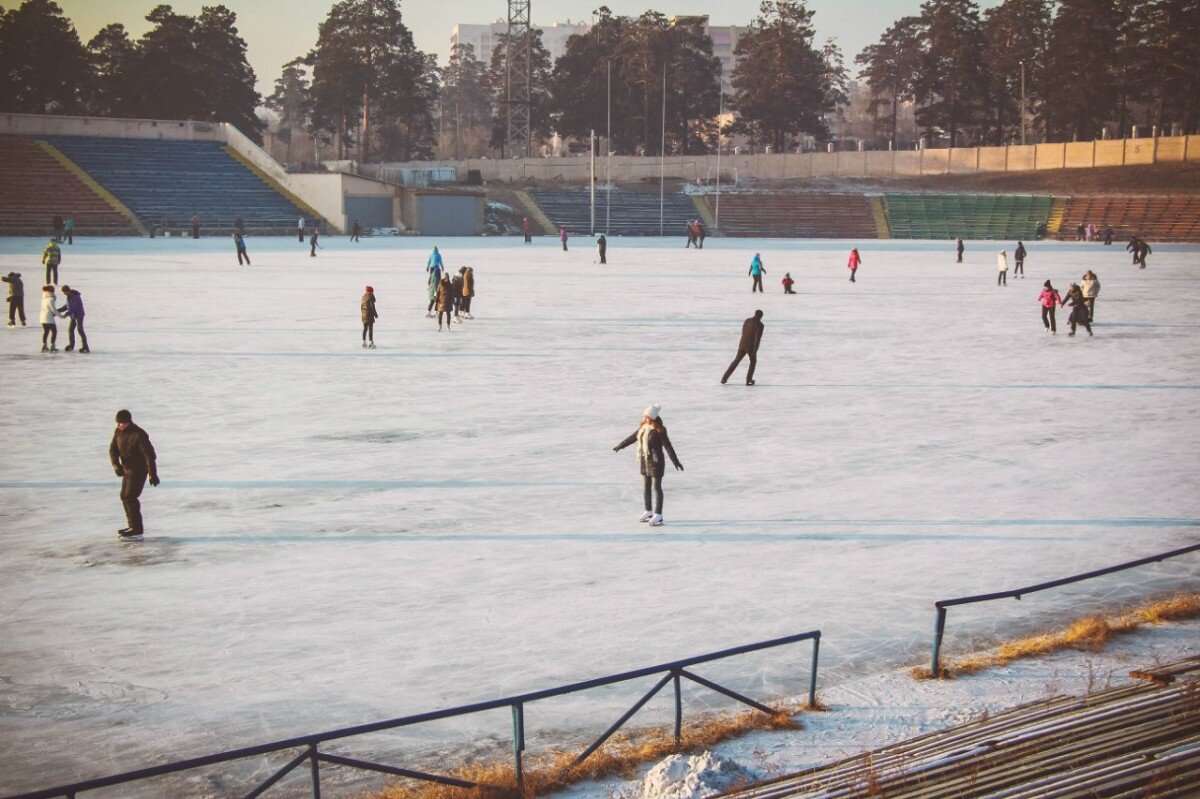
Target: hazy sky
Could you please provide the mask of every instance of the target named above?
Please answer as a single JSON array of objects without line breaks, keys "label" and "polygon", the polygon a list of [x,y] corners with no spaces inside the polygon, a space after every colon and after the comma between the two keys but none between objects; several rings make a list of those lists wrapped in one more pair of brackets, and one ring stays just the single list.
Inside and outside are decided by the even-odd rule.
[{"label": "hazy sky", "polygon": [[[250,62],[258,78],[260,92],[269,93],[283,63],[304,53],[316,43],[317,27],[332,5],[332,0],[224,0],[224,4],[237,13],[240,33],[248,44]],[[818,42],[832,36],[839,41],[851,67],[854,55],[871,43],[898,17],[918,11],[921,0],[808,0],[815,13]],[[400,0],[405,24],[411,29],[420,50],[437,53],[444,63],[452,27],[459,23],[487,23],[507,16],[507,0]],[[57,0],[85,43],[103,26],[112,22],[123,23],[135,38],[149,28],[144,17],[160,0]],[[616,14],[634,16],[653,8],[665,14],[708,14],[713,24],[747,24],[757,16],[758,0],[608,0],[607,4]],[[532,0],[532,18],[535,25],[587,19],[605,0]],[[220,0],[177,0],[169,3],[178,13],[197,14],[203,5],[214,5]],[[994,6],[998,0],[982,0],[982,7]]]}]

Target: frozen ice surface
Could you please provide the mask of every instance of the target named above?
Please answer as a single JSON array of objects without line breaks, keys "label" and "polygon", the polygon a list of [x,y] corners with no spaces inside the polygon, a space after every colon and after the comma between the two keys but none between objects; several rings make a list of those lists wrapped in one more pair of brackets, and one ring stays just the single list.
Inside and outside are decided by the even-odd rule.
[{"label": "frozen ice surface", "polygon": [[[704,251],[682,251],[682,239],[611,239],[606,268],[584,238],[563,254],[556,239],[371,239],[355,244],[331,235],[316,259],[294,239],[247,239],[254,267],[238,267],[228,240],[80,239],[65,251],[60,280],[83,292],[92,353],[39,354],[37,315],[41,239],[0,239],[0,273],[23,272],[30,328],[0,331],[3,417],[0,501],[0,792],[12,792],[290,736],[532,690],[819,627],[823,686],[927,658],[933,600],[1023,585],[1191,544],[1200,525],[1200,246],[1156,245],[1147,270],[1135,270],[1120,245],[1028,243],[1027,278],[995,286],[995,252],[1016,242],[968,242],[967,263],[955,266],[951,242],[862,241],[863,264],[853,285],[844,264],[851,241],[708,240]],[[946,645],[953,651],[1101,607],[1197,585],[1195,556],[1009,602],[952,609]],[[142,495],[148,535],[141,544],[113,540],[124,520],[106,453],[115,410],[128,407],[158,448],[163,485]],[[639,526],[642,493],[633,450],[610,451],[657,401],[686,472],[667,472],[664,528]],[[1035,297],[1047,276],[1062,290],[1090,267],[1102,280],[1094,338],[1042,332]],[[807,647],[710,666],[701,673],[760,697],[802,692],[807,680]],[[633,686],[528,707],[530,737],[604,728],[645,687]],[[474,319],[441,334],[425,313],[425,258],[438,243],[450,268],[475,267]],[[511,721],[501,712],[442,733],[396,733],[378,747],[437,752],[445,740],[507,742]],[[756,386],[717,383],[737,344],[741,320],[759,307],[766,313]],[[359,298],[365,283],[376,288],[376,351],[360,349]],[[763,253],[768,293],[750,297],[749,258]],[[800,294],[785,297],[778,283],[789,270]]]}]

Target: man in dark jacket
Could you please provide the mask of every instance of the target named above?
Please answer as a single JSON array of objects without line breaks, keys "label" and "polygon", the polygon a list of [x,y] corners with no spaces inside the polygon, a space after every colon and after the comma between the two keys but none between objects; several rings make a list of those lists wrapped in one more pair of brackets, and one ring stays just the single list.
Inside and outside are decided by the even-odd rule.
[{"label": "man in dark jacket", "polygon": [[756,310],[754,316],[744,320],[738,352],[721,379],[721,384],[725,384],[744,357],[749,357],[749,366],[746,379],[746,386],[755,385],[753,378],[756,366],[757,354],[764,330],[764,325],[761,320],[763,316],[763,310]]},{"label": "man in dark jacket", "polygon": [[958,238],[956,243],[957,263],[963,263],[963,256],[965,248],[962,238]]},{"label": "man in dark jacket", "polygon": [[65,284],[61,288],[67,304],[57,309],[60,314],[64,314],[70,318],[68,333],[70,341],[64,351],[72,351],[75,347],[75,335],[77,329],[81,340],[81,345],[80,353],[89,353],[90,351],[83,325],[85,312],[80,292],[72,289]]},{"label": "man in dark jacket", "polygon": [[23,282],[20,273],[10,271],[7,275],[0,277],[3,282],[8,284],[8,293],[9,315],[8,327],[15,327],[15,319],[18,314],[22,326],[26,326],[26,320],[24,308]]},{"label": "man in dark jacket", "polygon": [[130,411],[122,409],[116,413],[116,427],[109,451],[111,463],[117,476],[123,477],[120,495],[127,518],[128,526],[118,531],[118,535],[127,538],[143,535],[143,524],[139,498],[148,478],[151,486],[158,486],[160,482],[156,466],[156,453],[146,432],[133,423]]},{"label": "man in dark jacket", "polygon": [[1019,241],[1014,253],[1015,266],[1014,273],[1014,279],[1018,274],[1024,279],[1024,261],[1027,254],[1027,251],[1023,244],[1023,241]]},{"label": "man in dark jacket", "polygon": [[599,262],[602,266],[607,263],[606,258],[607,244],[607,240],[604,234],[600,234],[597,240],[597,244],[599,257]]}]

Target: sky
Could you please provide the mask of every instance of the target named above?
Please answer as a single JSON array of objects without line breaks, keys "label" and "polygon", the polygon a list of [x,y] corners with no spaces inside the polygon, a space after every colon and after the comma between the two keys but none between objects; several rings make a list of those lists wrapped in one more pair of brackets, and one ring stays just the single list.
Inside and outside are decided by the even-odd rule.
[{"label": "sky", "polygon": [[[224,0],[224,4],[238,14],[239,29],[249,48],[249,60],[259,80],[259,92],[268,93],[283,64],[314,46],[318,27],[332,5],[332,0]],[[920,0],[809,0],[809,7],[814,10],[818,41],[836,37],[851,65],[854,55],[873,42],[897,17],[918,12]],[[412,31],[418,48],[438,54],[444,63],[453,26],[460,23],[485,24],[507,16],[507,3],[503,0],[460,0],[450,3],[427,0],[402,0],[401,7],[405,23]],[[163,0],[57,0],[67,16],[72,19],[85,44],[103,25],[120,21],[135,37],[149,28],[143,17]],[[618,15],[636,16],[651,8],[666,14],[708,14],[713,25],[749,24],[757,15],[759,0],[607,0],[607,5]],[[606,0],[534,0],[531,15],[535,25],[591,19],[591,12]],[[180,0],[170,3],[178,13],[197,14],[203,5],[213,5],[219,0]],[[981,7],[995,6],[997,0],[983,0]]]}]

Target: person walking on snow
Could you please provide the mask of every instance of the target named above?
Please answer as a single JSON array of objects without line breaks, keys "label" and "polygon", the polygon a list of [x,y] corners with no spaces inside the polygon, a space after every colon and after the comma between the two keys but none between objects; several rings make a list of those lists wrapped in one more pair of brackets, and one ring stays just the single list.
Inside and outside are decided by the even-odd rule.
[{"label": "person walking on snow", "polygon": [[246,266],[251,264],[243,236],[239,231],[234,231],[231,235],[235,245],[239,265],[243,265],[243,258]]},{"label": "person walking on snow", "polygon": [[118,536],[124,538],[141,537],[144,531],[139,498],[148,479],[151,486],[157,487],[160,483],[156,465],[156,453],[146,432],[133,423],[130,411],[123,409],[116,413],[116,427],[109,450],[110,460],[116,475],[122,478],[120,496],[127,519],[127,527],[118,530]]},{"label": "person walking on snow", "polygon": [[56,352],[57,327],[56,322],[57,316],[55,290],[54,284],[43,285],[39,320],[43,330],[41,352]]},{"label": "person walking on snow", "polygon": [[1070,329],[1068,336],[1074,337],[1077,325],[1082,325],[1090,338],[1092,334],[1085,298],[1081,289],[1077,284],[1071,282],[1066,297],[1061,299],[1061,304],[1070,304],[1071,310],[1068,318]]},{"label": "person walking on snow", "polygon": [[962,239],[958,237],[956,247],[957,259],[957,263],[963,263],[963,255],[965,250],[965,246]]},{"label": "person walking on snow", "polygon": [[522,228],[525,244],[530,244],[532,239],[532,227],[530,219],[528,217],[524,217],[522,223]]},{"label": "person walking on snow", "polygon": [[756,291],[763,293],[762,279],[766,272],[760,254],[756,253],[751,262],[748,274],[753,277],[752,288],[752,294]]},{"label": "person walking on snow", "polygon": [[1081,282],[1081,287],[1088,311],[1088,323],[1094,322],[1094,308],[1096,299],[1100,291],[1100,283],[1097,277],[1093,271],[1089,270],[1083,275]]},{"label": "person walking on snow", "polygon": [[1053,287],[1050,280],[1046,280],[1042,291],[1037,298],[1042,309],[1041,316],[1045,331],[1056,334],[1056,327],[1055,312],[1056,308],[1061,301],[1060,295]]},{"label": "person walking on snow", "polygon": [[42,262],[45,267],[45,278],[44,283],[58,285],[58,272],[62,257],[61,249],[56,241],[50,240],[44,249],[43,253]]},{"label": "person walking on snow", "polygon": [[790,273],[785,273],[785,275],[781,282],[784,288],[784,294],[796,294],[792,288],[795,281],[790,277]]},{"label": "person walking on snow", "polygon": [[372,286],[366,285],[360,302],[361,318],[363,326],[362,339],[362,347],[374,349],[373,331],[374,323],[379,316],[376,309],[376,300]]},{"label": "person walking on snow", "polygon": [[19,315],[21,326],[26,327],[23,284],[20,273],[10,271],[7,275],[0,277],[0,281],[8,284],[8,327],[15,327],[15,319]]},{"label": "person walking on snow", "polygon": [[474,276],[472,267],[464,266],[459,270],[462,275],[460,308],[462,317],[473,320],[473,316],[470,312],[472,299],[475,294]]},{"label": "person walking on snow", "polygon": [[75,347],[75,335],[77,329],[81,340],[80,353],[90,353],[84,325],[85,310],[80,292],[72,289],[66,285],[62,285],[62,291],[66,300],[66,304],[57,309],[59,314],[70,318],[68,333],[69,341],[64,351],[73,351]]},{"label": "person walking on snow", "polygon": [[316,251],[319,246],[319,228],[314,227],[309,241],[310,245],[310,257],[316,257]]},{"label": "person walking on snow", "polygon": [[997,257],[998,272],[997,285],[1007,285],[1007,277],[1008,267],[1006,255],[1006,250],[1001,250]]},{"label": "person walking on snow", "polygon": [[746,385],[751,386],[755,384],[754,377],[757,359],[757,354],[765,327],[762,322],[763,310],[756,310],[753,316],[744,320],[737,354],[721,378],[721,385],[725,384],[744,357],[749,357],[749,365],[746,380]]},{"label": "person walking on snow", "polygon": [[1023,279],[1024,277],[1024,262],[1027,252],[1022,241],[1018,241],[1018,244],[1014,252],[1014,279],[1019,275]]},{"label": "person walking on snow", "polygon": [[[653,526],[663,525],[663,502],[662,479],[665,473],[664,450],[677,470],[684,471],[683,466],[676,455],[661,417],[661,407],[654,403],[645,409],[642,420],[637,430],[613,448],[615,453],[637,442],[639,471],[643,478],[644,512],[638,520]],[[652,488],[654,495],[653,510],[651,503]]]},{"label": "person walking on snow", "polygon": [[852,248],[849,258],[847,266],[850,271],[850,275],[849,282],[856,282],[856,273],[858,268],[861,263],[861,257],[857,248]]},{"label": "person walking on snow", "polygon": [[568,232],[565,226],[560,228],[560,236],[562,248],[564,252],[568,251]]}]

